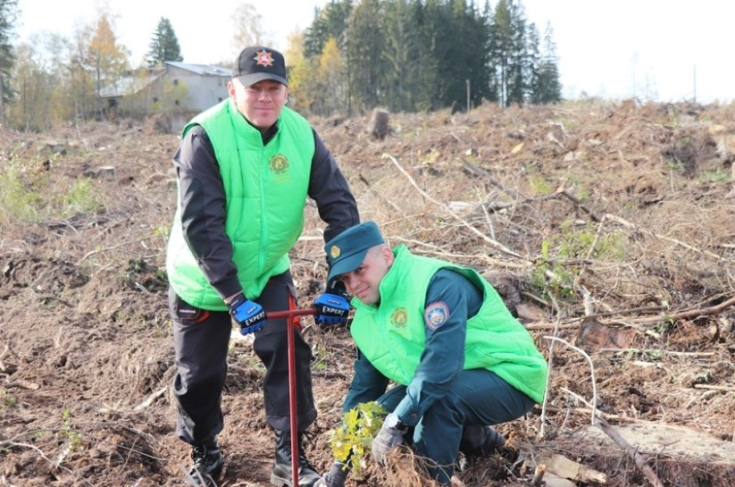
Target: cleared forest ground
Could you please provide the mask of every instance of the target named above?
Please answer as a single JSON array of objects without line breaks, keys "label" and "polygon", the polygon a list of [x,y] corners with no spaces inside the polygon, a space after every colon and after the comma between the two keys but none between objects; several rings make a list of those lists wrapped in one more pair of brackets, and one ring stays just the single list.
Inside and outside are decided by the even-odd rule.
[{"label": "cleared forest ground", "polygon": [[[456,481],[468,486],[528,485],[538,463],[546,464],[549,486],[553,469],[576,485],[597,485],[605,476],[607,485],[618,486],[726,487],[735,484],[735,197],[733,170],[735,155],[735,105],[603,103],[593,101],[503,110],[485,105],[467,114],[391,114],[389,135],[382,141],[372,138],[367,128],[369,116],[312,120],[341,165],[358,200],[362,219],[378,221],[391,244],[475,267],[487,276],[533,335],[552,367],[547,401],[522,420],[500,426],[511,450],[457,473]],[[180,485],[190,449],[174,437],[174,412],[170,397],[173,355],[165,294],[164,251],[175,202],[175,183],[170,161],[179,142],[176,135],[157,133],[153,121],[141,125],[127,121],[56,129],[52,134],[24,134],[0,130],[0,485],[35,486],[67,485],[124,486]],[[260,385],[264,371],[246,340],[233,340],[224,406],[227,416],[221,442],[228,459],[222,486],[267,486],[273,455],[272,435],[265,425]],[[315,349],[314,386],[319,413],[308,455],[321,470],[331,463],[328,438],[340,419],[341,401],[351,378],[353,349],[347,328],[319,329],[306,318],[306,336]],[[319,293],[325,274],[320,220],[309,202],[306,229],[291,258],[302,304],[308,305]],[[371,470],[361,485],[424,485],[428,482]],[[557,454],[584,467],[565,471]],[[593,413],[605,423],[593,425]]]}]

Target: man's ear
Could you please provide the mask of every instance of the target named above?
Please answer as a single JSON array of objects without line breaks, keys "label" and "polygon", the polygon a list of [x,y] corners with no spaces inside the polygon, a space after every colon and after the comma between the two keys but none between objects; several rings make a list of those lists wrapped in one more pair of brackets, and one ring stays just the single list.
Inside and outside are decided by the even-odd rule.
[{"label": "man's ear", "polygon": [[386,245],[386,246],[382,247],[381,252],[386,261],[386,262],[389,268],[391,266],[394,260],[394,255],[390,247]]},{"label": "man's ear", "polygon": [[233,80],[229,80],[227,84],[227,88],[229,96],[234,99],[235,97],[235,90],[236,88]]}]

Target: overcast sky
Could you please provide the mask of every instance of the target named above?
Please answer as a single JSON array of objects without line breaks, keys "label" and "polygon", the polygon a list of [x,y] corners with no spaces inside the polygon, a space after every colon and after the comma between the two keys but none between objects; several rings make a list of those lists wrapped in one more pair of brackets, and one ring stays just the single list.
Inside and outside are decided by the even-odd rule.
[{"label": "overcast sky", "polygon": [[[690,3],[667,0],[523,0],[528,21],[536,23],[542,36],[549,21],[554,31],[564,96],[573,98],[584,94],[614,98],[637,97],[665,101],[696,100],[702,102],[735,100],[735,65],[731,57],[733,23],[735,19],[735,3],[728,0],[700,0]],[[110,10],[117,15],[116,30],[120,41],[131,50],[134,65],[144,58],[152,34],[162,16],[171,21],[186,62],[207,64],[234,58],[237,50],[232,44],[233,28],[231,16],[240,2],[236,0],[206,0],[199,2],[176,0],[107,0]],[[76,24],[92,22],[99,0],[19,0],[22,23],[18,30],[21,39],[27,40],[34,31],[49,30],[70,37]],[[314,6],[324,6],[328,0],[248,0],[262,16],[265,30],[271,34],[276,48],[285,50],[288,33],[306,28],[313,18]]]}]

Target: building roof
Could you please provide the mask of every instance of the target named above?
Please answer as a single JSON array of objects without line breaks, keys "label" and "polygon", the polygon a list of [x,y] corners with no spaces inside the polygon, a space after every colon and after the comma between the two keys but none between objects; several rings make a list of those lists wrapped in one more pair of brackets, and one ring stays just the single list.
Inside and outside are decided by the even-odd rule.
[{"label": "building roof", "polygon": [[231,77],[233,72],[229,69],[217,66],[198,64],[194,64],[179,62],[167,61],[166,64],[173,66],[177,68],[190,71],[200,75],[211,76]]},{"label": "building roof", "polygon": [[[148,86],[165,73],[165,69],[159,68],[138,70],[134,75],[122,77],[112,84],[107,84],[100,89],[100,97],[109,98],[122,97],[132,95],[139,92]],[[181,69],[186,70],[201,76],[231,77],[232,73],[230,69],[212,65],[194,64],[179,62],[167,61],[166,64]]]},{"label": "building roof", "polygon": [[111,97],[119,97],[132,95],[140,91],[154,82],[157,78],[161,76],[162,70],[155,72],[149,72],[146,74],[139,73],[133,76],[126,76],[121,78],[110,84],[104,86],[100,88],[99,96],[104,98]]}]

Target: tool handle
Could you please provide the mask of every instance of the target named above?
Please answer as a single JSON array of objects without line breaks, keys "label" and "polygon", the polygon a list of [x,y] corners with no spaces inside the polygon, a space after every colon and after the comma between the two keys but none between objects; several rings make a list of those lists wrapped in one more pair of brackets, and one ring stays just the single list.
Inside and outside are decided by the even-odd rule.
[{"label": "tool handle", "polygon": [[290,317],[310,315],[314,315],[317,311],[313,308],[308,308],[304,309],[298,309],[279,311],[270,311],[266,312],[266,319],[290,318]]}]

